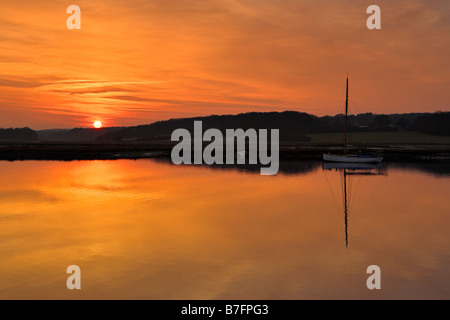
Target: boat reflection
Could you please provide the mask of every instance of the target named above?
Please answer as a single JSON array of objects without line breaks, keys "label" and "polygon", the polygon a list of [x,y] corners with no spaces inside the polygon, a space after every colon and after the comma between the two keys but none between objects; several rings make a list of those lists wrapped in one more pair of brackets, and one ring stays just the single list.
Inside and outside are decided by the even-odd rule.
[{"label": "boat reflection", "polygon": [[345,244],[348,248],[348,219],[349,209],[348,200],[350,196],[350,191],[348,187],[349,183],[348,179],[351,179],[352,176],[366,176],[383,175],[387,175],[387,171],[383,170],[383,167],[381,163],[332,163],[324,162],[322,166],[323,170],[334,170],[340,172],[342,179],[342,190],[344,213],[345,235]]}]

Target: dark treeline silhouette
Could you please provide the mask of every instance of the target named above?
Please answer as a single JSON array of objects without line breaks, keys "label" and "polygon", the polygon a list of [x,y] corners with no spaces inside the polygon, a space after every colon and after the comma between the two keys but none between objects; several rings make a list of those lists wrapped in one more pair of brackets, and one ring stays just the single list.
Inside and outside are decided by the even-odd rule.
[{"label": "dark treeline silhouette", "polygon": [[421,115],[415,119],[410,128],[412,130],[418,131],[435,135],[439,135],[448,136],[450,135],[450,112],[437,112],[439,113]]},{"label": "dark treeline silhouette", "polygon": [[[193,132],[193,121],[202,120],[204,130],[215,127],[224,133],[225,129],[234,129],[241,128],[245,130],[249,128],[258,129],[262,128],[271,129],[280,129],[280,141],[309,141],[308,133],[316,133],[343,132],[345,127],[345,116],[341,114],[333,116],[318,117],[310,114],[291,111],[284,112],[273,112],[259,113],[255,112],[235,115],[215,115],[204,117],[177,119],[172,119],[165,121],[159,121],[151,124],[125,128],[121,130],[106,133],[98,137],[97,141],[157,140],[170,140],[171,133],[178,128],[185,128]],[[450,135],[449,123],[450,112],[441,112],[432,114],[416,113],[381,115],[369,113],[348,116],[348,127],[350,131],[357,132],[404,131],[418,131],[424,133],[440,135]]]},{"label": "dark treeline silhouette", "polygon": [[117,131],[125,128],[123,127],[111,127],[107,128],[102,128],[98,129],[90,128],[84,128],[62,129],[38,130],[39,141],[58,141],[60,142],[65,141],[74,141],[72,142],[80,141],[93,141],[99,137],[107,133]]},{"label": "dark treeline silhouette", "polygon": [[193,133],[194,121],[202,121],[202,131],[212,128],[219,129],[225,135],[225,129],[236,129],[240,128],[246,130],[252,128],[256,130],[261,129],[280,129],[280,140],[285,141],[308,141],[310,140],[306,133],[316,132],[316,133],[332,129],[328,125],[317,117],[310,114],[290,111],[285,112],[249,113],[234,115],[214,115],[205,117],[201,117],[178,119],[172,119],[165,121],[160,121],[147,125],[142,125],[134,127],[130,127],[114,132],[110,132],[96,139],[99,141],[117,141],[134,139],[149,140],[170,140],[171,135],[174,130],[180,128],[184,128]]},{"label": "dark treeline silhouette", "polygon": [[[305,113],[292,111],[284,112],[254,112],[235,115],[216,115],[160,121],[151,124],[128,127],[114,127],[97,129],[91,128],[58,129],[34,131],[30,128],[12,129],[0,129],[0,140],[23,141],[33,141],[37,140],[51,142],[119,142],[142,141],[169,140],[173,131],[179,128],[185,128],[193,133],[193,123],[197,120],[202,121],[204,131],[210,128],[217,128],[225,134],[225,129],[280,129],[280,141],[309,141],[308,133],[321,133],[344,132],[345,116],[341,114],[321,117]],[[348,127],[350,132],[410,131],[415,131],[435,135],[443,135],[450,136],[450,112],[438,112],[434,113],[377,114],[367,113],[348,116]]]},{"label": "dark treeline silhouette", "polygon": [[[389,131],[410,130],[412,129],[412,125],[417,118],[429,114],[417,113],[395,114],[383,114],[363,113],[365,114],[349,115],[348,118],[348,122],[349,130],[356,132],[370,132]],[[336,132],[341,132],[344,130],[345,122],[345,115],[341,114],[334,116],[326,116],[319,118],[328,123],[333,128],[332,130]]]},{"label": "dark treeline silhouette", "polygon": [[6,129],[0,128],[0,140],[15,141],[34,141],[38,140],[38,134],[33,130],[27,127],[23,128],[8,128]]}]

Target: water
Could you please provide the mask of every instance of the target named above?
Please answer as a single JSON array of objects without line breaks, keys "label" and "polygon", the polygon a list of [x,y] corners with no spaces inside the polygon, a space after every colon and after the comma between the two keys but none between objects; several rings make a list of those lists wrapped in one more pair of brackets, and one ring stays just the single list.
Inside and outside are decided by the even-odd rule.
[{"label": "water", "polygon": [[[239,169],[173,165],[155,160],[119,160],[66,162],[48,161],[0,162],[0,299],[450,299],[450,293],[450,172],[448,163],[426,164],[384,164],[384,168],[370,171],[375,175],[355,175],[350,171],[323,170],[320,162],[282,163],[278,176],[261,176],[258,168]],[[68,290],[66,269],[70,264],[81,267],[81,290]],[[377,264],[381,269],[381,290],[368,290],[366,268]],[[345,217],[343,184],[344,178],[347,185],[348,213]]]}]

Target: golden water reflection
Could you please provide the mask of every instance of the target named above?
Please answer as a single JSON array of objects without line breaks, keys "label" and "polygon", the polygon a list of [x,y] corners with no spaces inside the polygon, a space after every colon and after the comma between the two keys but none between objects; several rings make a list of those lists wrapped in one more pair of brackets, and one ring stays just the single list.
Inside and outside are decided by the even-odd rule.
[{"label": "golden water reflection", "polygon": [[[342,299],[379,299],[450,298],[450,209],[448,194],[450,179],[398,168],[390,170],[388,175],[355,178],[351,185],[348,221],[348,248],[345,242],[345,229],[341,195],[341,176],[338,172],[322,170],[320,166],[301,174],[280,174],[273,177],[233,170],[224,170],[201,167],[176,166],[152,160],[120,160],[116,161],[42,162],[0,162],[1,181],[0,190],[0,299]],[[366,268],[373,264],[379,265],[382,272],[382,290],[371,291],[366,288]],[[74,264],[81,267],[81,291],[71,291],[66,288],[66,267]]]}]

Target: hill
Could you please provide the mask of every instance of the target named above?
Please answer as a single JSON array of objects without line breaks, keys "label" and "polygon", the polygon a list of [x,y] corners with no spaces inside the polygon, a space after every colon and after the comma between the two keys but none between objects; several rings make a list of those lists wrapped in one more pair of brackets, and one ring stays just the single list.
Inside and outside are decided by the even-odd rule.
[{"label": "hill", "polygon": [[6,129],[0,128],[0,140],[7,141],[37,141],[38,139],[38,134],[33,130],[27,127],[25,128],[8,128]]},{"label": "hill", "polygon": [[[245,130],[250,128],[259,129],[263,128],[270,129],[280,129],[280,141],[310,141],[309,134],[314,134],[336,132],[343,132],[345,127],[345,116],[341,114],[333,116],[318,117],[310,114],[292,111],[270,112],[262,113],[254,112],[235,115],[214,115],[210,116],[179,119],[172,119],[165,121],[159,121],[151,124],[125,128],[120,130],[108,132],[98,137],[96,141],[133,141],[156,140],[170,140],[171,133],[178,128],[184,128],[193,131],[193,122],[200,119],[203,124],[203,129],[216,128],[220,130],[241,128]],[[369,113],[348,116],[348,127],[350,132],[378,132],[401,131],[415,131],[427,134],[440,135],[450,135],[450,112],[441,112],[437,113],[408,113],[402,114],[380,115]]]},{"label": "hill", "polygon": [[205,117],[201,117],[178,119],[172,119],[165,121],[160,121],[147,125],[142,125],[134,127],[130,127],[113,132],[109,132],[96,139],[98,141],[116,141],[139,140],[169,140],[174,129],[183,128],[193,132],[193,127],[194,121],[202,121],[204,131],[211,128],[216,128],[224,133],[226,129],[236,129],[241,128],[245,130],[250,128],[257,129],[280,129],[280,140],[285,141],[306,141],[310,140],[306,133],[311,132],[323,132],[323,130],[330,130],[327,124],[315,116],[305,113],[286,111],[285,112],[249,113],[234,115],[214,115]]},{"label": "hill", "polygon": [[[66,142],[101,142],[110,143],[140,141],[170,141],[171,134],[175,129],[184,128],[192,132],[194,121],[202,121],[204,131],[211,128],[217,128],[224,133],[226,129],[280,129],[280,140],[284,142],[302,142],[311,141],[311,136],[326,133],[344,132],[345,116],[341,114],[330,116],[319,117],[306,113],[291,111],[283,112],[255,112],[232,115],[213,115],[209,116],[166,120],[143,125],[128,127],[113,127],[97,129],[91,128],[56,129],[35,131],[29,128],[10,129],[0,129],[0,140],[19,141]],[[450,112],[438,112],[434,113],[413,113],[382,115],[367,113],[348,116],[348,127],[350,132],[368,132],[403,132],[412,131],[437,136],[450,136]]]},{"label": "hill", "polygon": [[65,141],[70,142],[77,142],[94,141],[99,137],[107,133],[116,131],[126,128],[124,127],[111,127],[107,128],[102,128],[98,129],[92,128],[84,128],[62,129],[58,129],[38,130],[37,132],[39,141],[52,142],[50,141],[61,142]]}]

